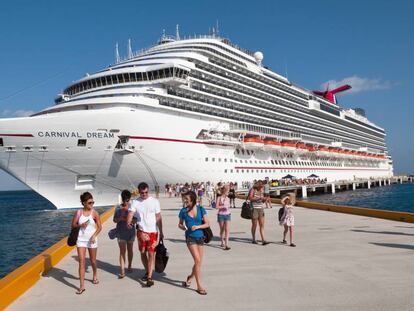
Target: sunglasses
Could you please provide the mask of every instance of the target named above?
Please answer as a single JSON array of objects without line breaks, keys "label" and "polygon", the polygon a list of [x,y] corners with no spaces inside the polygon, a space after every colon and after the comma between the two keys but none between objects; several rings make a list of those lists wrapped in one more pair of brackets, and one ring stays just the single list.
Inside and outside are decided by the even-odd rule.
[{"label": "sunglasses", "polygon": [[90,201],[85,203],[88,205],[92,205],[96,202],[92,201]]}]

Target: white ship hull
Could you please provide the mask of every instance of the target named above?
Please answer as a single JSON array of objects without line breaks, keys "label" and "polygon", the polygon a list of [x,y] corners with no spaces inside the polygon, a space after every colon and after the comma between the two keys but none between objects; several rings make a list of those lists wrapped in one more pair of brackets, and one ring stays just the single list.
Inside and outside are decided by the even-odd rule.
[{"label": "white ship hull", "polygon": [[[374,177],[388,177],[392,174],[385,162],[375,168],[332,168],[316,166],[310,167],[300,167],[293,165],[277,165],[269,164],[269,160],[279,157],[273,151],[255,150],[254,155],[235,155],[235,147],[221,145],[196,139],[201,130],[211,127],[213,120],[188,115],[184,118],[182,113],[149,109],[112,108],[94,111],[80,111],[56,113],[48,115],[10,120],[0,120],[0,133],[9,132],[11,136],[7,136],[8,146],[15,146],[14,151],[3,150],[0,154],[0,167],[46,198],[58,208],[79,207],[79,195],[86,190],[93,194],[97,205],[104,206],[116,203],[121,189],[133,189],[140,181],[146,181],[153,188],[156,183],[162,187],[166,183],[200,181],[235,181],[239,183],[255,179],[273,178],[278,179],[289,173],[299,178],[304,178],[313,173],[329,180],[337,180]],[[119,135],[130,135],[128,146],[125,150],[114,151]],[[77,147],[78,139],[87,139],[86,146]],[[120,129],[118,134],[109,133],[110,129]],[[29,146],[31,150],[23,150]]]}]

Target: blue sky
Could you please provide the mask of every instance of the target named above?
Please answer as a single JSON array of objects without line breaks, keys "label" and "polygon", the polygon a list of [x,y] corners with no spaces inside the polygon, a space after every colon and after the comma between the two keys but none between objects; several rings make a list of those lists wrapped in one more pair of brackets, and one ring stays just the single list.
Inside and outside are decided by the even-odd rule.
[{"label": "blue sky", "polygon": [[[81,77],[87,72],[94,72],[114,62],[114,45],[119,42],[121,55],[126,55],[127,40],[131,37],[134,50],[152,45],[161,35],[164,28],[167,34],[175,34],[175,24],[180,24],[181,35],[205,34],[218,22],[221,36],[230,38],[234,43],[253,51],[261,50],[264,55],[264,65],[288,77],[292,82],[309,89],[321,89],[329,80],[331,86],[341,82],[350,82],[354,87],[352,91],[338,97],[341,106],[348,108],[357,107],[364,108],[370,120],[386,129],[388,146],[395,163],[395,173],[414,173],[414,146],[412,142],[414,106],[412,102],[414,62],[414,1],[408,1],[286,1],[214,1],[103,1],[26,1],[1,1],[0,8],[0,62],[1,66],[0,85],[0,118],[25,115],[51,105],[56,94],[73,81]],[[22,184],[1,172],[0,177],[0,190],[22,188]]]}]

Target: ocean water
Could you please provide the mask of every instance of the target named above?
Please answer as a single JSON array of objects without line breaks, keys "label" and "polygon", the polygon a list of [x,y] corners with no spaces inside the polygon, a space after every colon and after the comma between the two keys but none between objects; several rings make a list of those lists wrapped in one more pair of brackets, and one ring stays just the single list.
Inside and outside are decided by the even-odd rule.
[{"label": "ocean water", "polygon": [[338,192],[334,194],[325,194],[310,196],[306,199],[309,201],[314,201],[329,204],[353,206],[395,211],[408,212],[414,213],[414,205],[413,201],[414,195],[414,183],[407,183],[403,184],[394,184],[381,187],[376,187],[369,189],[358,189],[354,191],[351,190]]},{"label": "ocean water", "polygon": [[[4,191],[0,193],[0,279],[41,252],[60,240],[70,232],[70,223],[75,210],[56,210],[51,203],[33,191]],[[108,208],[96,208],[100,213]]]}]

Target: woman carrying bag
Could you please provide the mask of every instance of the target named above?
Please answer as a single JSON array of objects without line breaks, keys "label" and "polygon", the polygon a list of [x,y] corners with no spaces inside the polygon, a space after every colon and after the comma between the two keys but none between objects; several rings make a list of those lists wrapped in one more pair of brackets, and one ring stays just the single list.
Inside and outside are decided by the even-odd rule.
[{"label": "woman carrying bag", "polygon": [[[76,212],[72,220],[72,228],[80,228],[77,241],[77,248],[79,264],[79,270],[80,286],[76,294],[82,294],[85,290],[84,284],[85,274],[85,263],[86,249],[88,249],[91,264],[93,273],[93,277],[92,284],[98,284],[99,282],[97,278],[97,249],[98,245],[97,236],[101,230],[102,227],[99,215],[93,208],[94,202],[93,197],[88,191],[79,196],[83,207],[80,212]],[[80,214],[78,219],[78,213]]]},{"label": "woman carrying bag", "polygon": [[197,205],[197,196],[195,192],[191,191],[183,194],[184,203],[184,207],[180,210],[178,227],[185,231],[186,243],[191,255],[192,255],[194,262],[191,273],[183,284],[186,287],[190,287],[192,279],[195,277],[197,288],[196,292],[201,295],[206,295],[207,291],[203,287],[201,283],[201,267],[204,251],[204,234],[203,229],[208,228],[209,224],[206,211],[203,207]]}]

